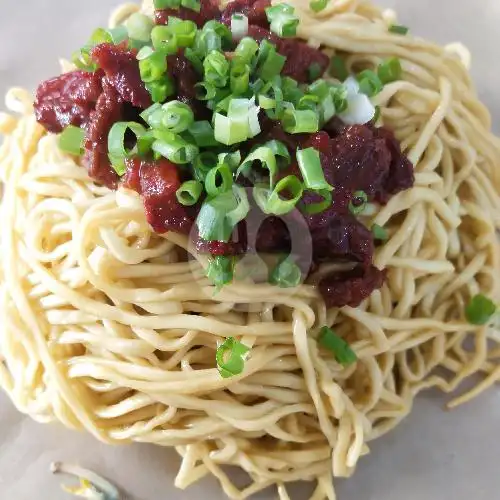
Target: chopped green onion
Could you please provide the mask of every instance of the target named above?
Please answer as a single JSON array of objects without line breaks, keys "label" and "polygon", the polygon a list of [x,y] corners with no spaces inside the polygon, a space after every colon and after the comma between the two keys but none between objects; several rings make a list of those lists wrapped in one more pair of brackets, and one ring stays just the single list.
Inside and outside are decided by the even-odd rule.
[{"label": "chopped green onion", "polygon": [[275,46],[264,38],[260,45],[257,61],[257,68],[256,72],[263,81],[268,81],[280,74],[286,62],[286,57],[278,53]]},{"label": "chopped green onion", "polygon": [[245,189],[233,184],[232,189],[224,192],[213,198],[207,199],[202,205],[196,221],[200,237],[205,240],[210,241],[220,241],[225,242],[229,241],[236,225],[246,217],[250,210],[250,206]]},{"label": "chopped green onion", "polygon": [[491,319],[496,313],[498,308],[497,308],[496,304],[483,294],[478,294],[471,299],[465,310],[465,315],[468,322],[474,325],[485,325],[489,323]]},{"label": "chopped green onion", "polygon": [[239,43],[234,52],[234,59],[244,64],[250,64],[257,53],[259,49],[259,45],[254,39],[249,37],[244,37]]},{"label": "chopped green onion", "polygon": [[259,147],[249,154],[241,164],[236,173],[237,178],[241,173],[246,177],[254,181],[255,181],[255,172],[252,171],[253,162],[259,162],[261,166],[269,172],[269,186],[271,189],[274,185],[274,181],[278,170],[276,158],[271,147],[262,146]]},{"label": "chopped green onion", "polygon": [[148,16],[141,13],[138,12],[134,13],[126,20],[125,25],[128,31],[129,37],[132,39],[144,42],[149,42],[151,38],[151,33],[154,26],[153,20]]},{"label": "chopped green onion", "polygon": [[122,25],[114,28],[111,28],[107,29],[108,34],[110,35],[111,41],[114,45],[117,45],[123,42],[129,38],[129,34],[127,29],[126,26]]},{"label": "chopped green onion", "polygon": [[194,114],[189,105],[177,100],[172,100],[162,106],[163,115],[162,120],[162,126],[169,131],[176,134],[186,131],[194,122]]},{"label": "chopped green onion", "polygon": [[325,9],[329,2],[329,0],[311,0],[309,4],[311,10],[317,13]]},{"label": "chopped green onion", "polygon": [[227,145],[231,145],[240,142],[242,142],[259,134],[261,130],[258,118],[260,108],[255,105],[255,99],[236,98],[232,98],[229,102],[227,117],[219,113],[215,113],[214,127],[215,137],[218,142]]},{"label": "chopped green onion", "polygon": [[269,7],[265,9],[268,20],[270,23],[270,27],[271,31],[281,37],[296,37],[297,27],[299,23],[299,19],[295,14],[295,9],[291,6],[285,3],[282,3],[277,5]]},{"label": "chopped green onion", "polygon": [[287,108],[284,113],[282,122],[285,132],[293,134],[302,133],[313,133],[319,131],[319,117],[316,111],[308,110],[298,110],[291,108]]},{"label": "chopped green onion", "polygon": [[144,47],[137,55],[137,59],[139,59],[139,68],[142,81],[149,83],[159,80],[165,73],[167,69],[167,61],[165,55],[161,52],[154,52],[148,47]]},{"label": "chopped green onion", "polygon": [[182,7],[192,10],[199,13],[201,10],[201,4],[200,0],[181,0],[181,3]]},{"label": "chopped green onion", "polygon": [[349,72],[345,63],[344,59],[337,55],[336,55],[331,58],[330,65],[330,71],[331,75],[343,83],[349,76]]},{"label": "chopped green onion", "polygon": [[156,10],[171,9],[177,9],[179,8],[181,4],[181,0],[154,0],[154,6]]},{"label": "chopped green onion", "polygon": [[326,181],[323,169],[321,163],[320,155],[319,151],[311,147],[297,151],[296,157],[306,188],[316,191],[323,190],[333,191],[333,187]]},{"label": "chopped green onion", "polygon": [[239,64],[237,63],[232,65],[230,73],[230,84],[231,92],[235,95],[240,95],[246,93],[249,87],[250,73],[250,69],[249,65],[245,64]]},{"label": "chopped green onion", "polygon": [[179,18],[170,16],[168,19],[168,23],[167,27],[175,36],[177,43],[178,47],[191,47],[194,43],[197,32],[198,31],[197,26],[193,21],[187,20],[183,20]]},{"label": "chopped green onion", "polygon": [[[289,175],[278,182],[273,190],[260,186],[254,187],[253,192],[254,198],[257,204],[265,214],[284,215],[292,211],[302,196],[303,192],[303,186],[299,179],[293,175]],[[279,196],[283,192],[290,197],[284,200]]]},{"label": "chopped green onion", "polygon": [[409,29],[408,27],[400,25],[391,25],[389,28],[389,32],[396,34],[405,35],[408,33]]},{"label": "chopped green onion", "polygon": [[373,225],[371,229],[375,240],[383,241],[387,241],[389,237],[388,234],[387,230],[381,226],[377,224],[373,224]]},{"label": "chopped green onion", "polygon": [[332,205],[333,198],[331,190],[323,189],[313,192],[317,195],[322,197],[323,199],[322,201],[315,203],[303,204],[302,211],[309,215],[313,215],[324,212],[326,210]]},{"label": "chopped green onion", "polygon": [[194,85],[197,100],[207,100],[205,101],[211,100],[215,98],[217,92],[217,88],[213,84],[205,82],[199,82]]},{"label": "chopped green onion", "polygon": [[230,168],[227,164],[223,163],[218,165],[214,168],[209,171],[206,177],[205,182],[205,189],[208,195],[214,197],[219,195],[225,192],[230,190],[233,184],[233,176],[232,172]]},{"label": "chopped green onion", "polygon": [[154,103],[163,103],[168,97],[172,96],[175,92],[175,86],[173,80],[168,76],[164,76],[164,77],[156,81],[151,82],[146,84],[146,87],[149,92]]},{"label": "chopped green onion", "polygon": [[291,156],[285,144],[280,141],[276,140],[270,140],[263,145],[270,149],[275,156],[280,168],[285,168],[290,164],[291,160]]},{"label": "chopped green onion", "polygon": [[348,90],[343,84],[338,87],[333,87],[331,90],[331,94],[334,102],[335,110],[337,114],[345,112],[348,108]]},{"label": "chopped green onion", "polygon": [[335,332],[326,326],[321,329],[318,339],[318,343],[323,347],[331,351],[334,355],[337,362],[346,367],[356,362],[358,358],[356,354],[346,341],[334,333]]},{"label": "chopped green onion", "polygon": [[191,62],[192,66],[193,66],[197,73],[201,75],[203,72],[203,65],[202,60],[198,54],[191,48],[189,47],[184,50],[184,55],[189,62]]},{"label": "chopped green onion", "polygon": [[208,20],[203,27],[203,31],[209,30],[213,31],[222,39],[223,47],[224,49],[228,49],[233,47],[233,43],[232,34],[229,28],[224,24],[218,21],[214,20]]},{"label": "chopped green onion", "polygon": [[316,62],[314,62],[309,66],[308,71],[310,81],[314,81],[321,77],[322,73],[322,69],[320,64]]},{"label": "chopped green onion", "polygon": [[177,191],[176,196],[179,203],[185,206],[190,206],[195,205],[198,201],[202,193],[203,189],[203,185],[198,181],[194,180],[190,180],[183,183]]},{"label": "chopped green onion", "polygon": [[304,94],[304,93],[299,87],[297,81],[291,78],[287,77],[282,77],[282,87],[283,99],[288,102],[292,103],[295,106]]},{"label": "chopped green onion", "polygon": [[218,159],[216,154],[212,151],[203,151],[194,159],[193,165],[194,177],[200,182],[204,184],[208,172],[218,164]]},{"label": "chopped green onion", "polygon": [[162,105],[158,103],[154,103],[154,104],[142,112],[140,116],[150,127],[156,129],[162,127],[162,121],[164,112],[163,111]]},{"label": "chopped green onion", "polygon": [[[242,343],[231,337],[227,339],[224,343],[219,346],[216,352],[216,359],[219,372],[223,378],[229,378],[240,375],[244,371],[245,358],[250,349]],[[217,272],[224,274],[229,274],[227,271],[229,264],[222,265],[217,263]],[[231,281],[232,279],[232,269],[231,271]],[[225,272],[221,272],[222,268]]]},{"label": "chopped green onion", "polygon": [[316,95],[311,94],[307,94],[303,96],[300,99],[297,104],[297,108],[302,110],[309,109],[314,111],[317,107],[319,99]]},{"label": "chopped green onion", "polygon": [[189,143],[179,136],[167,131],[154,131],[162,139],[157,139],[152,145],[153,151],[166,158],[176,164],[187,164],[192,162],[199,152],[198,147]]},{"label": "chopped green onion", "polygon": [[59,148],[63,151],[72,155],[78,156],[82,153],[85,134],[84,129],[75,126],[69,125],[62,132],[59,137]]},{"label": "chopped green onion", "polygon": [[218,163],[226,163],[230,167],[232,171],[236,171],[241,163],[241,154],[239,150],[232,152],[220,153],[218,156]]},{"label": "chopped green onion", "polygon": [[166,55],[172,55],[176,53],[178,49],[178,41],[176,35],[172,31],[169,26],[155,26],[152,31],[151,36],[153,46],[155,50],[162,52]]},{"label": "chopped green onion", "polygon": [[132,151],[127,149],[126,144],[126,133],[129,129],[136,137],[138,139],[146,133],[146,129],[140,124],[136,122],[117,122],[113,124],[108,135],[108,153],[109,159],[113,168],[120,176],[126,172],[125,159],[131,155]]},{"label": "chopped green onion", "polygon": [[358,215],[362,213],[365,209],[367,205],[368,201],[368,196],[364,191],[360,190],[353,193],[353,199],[349,203],[349,208],[350,212],[354,215]]},{"label": "chopped green onion", "polygon": [[377,105],[376,107],[375,105],[375,111],[374,118],[373,116],[372,122],[376,124],[380,118],[381,114],[381,107]]},{"label": "chopped green onion", "polygon": [[211,147],[218,146],[218,143],[215,139],[214,135],[214,131],[209,121],[197,121],[192,123],[188,129],[188,131],[192,136],[194,141],[198,147]]},{"label": "chopped green onion", "polygon": [[387,84],[401,79],[402,71],[401,63],[398,57],[393,57],[383,62],[378,68],[378,75],[380,79],[383,84]]},{"label": "chopped green onion", "polygon": [[269,283],[282,288],[292,288],[298,286],[302,279],[302,273],[300,268],[293,261],[290,256],[288,256],[280,261],[277,265],[271,272],[269,278]]},{"label": "chopped green onion", "polygon": [[383,84],[378,75],[374,71],[370,70],[365,70],[360,73],[356,77],[359,84],[359,89],[360,93],[364,94],[369,97],[373,97],[381,91],[383,87]]},{"label": "chopped green onion", "polygon": [[207,55],[203,62],[204,72],[204,81],[217,87],[224,87],[227,83],[229,76],[230,66],[229,62],[221,52],[214,50]]},{"label": "chopped green onion", "polygon": [[232,36],[234,40],[240,40],[248,34],[248,28],[249,24],[248,17],[243,14],[238,13],[231,16],[231,30]]}]

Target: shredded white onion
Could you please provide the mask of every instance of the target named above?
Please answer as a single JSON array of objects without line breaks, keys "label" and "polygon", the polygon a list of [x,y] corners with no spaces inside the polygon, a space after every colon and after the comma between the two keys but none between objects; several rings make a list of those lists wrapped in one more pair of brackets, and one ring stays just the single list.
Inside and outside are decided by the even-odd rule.
[{"label": "shredded white onion", "polygon": [[237,13],[232,15],[231,22],[231,30],[233,37],[233,39],[238,40],[242,39],[244,37],[248,34],[248,30],[249,24],[248,17],[243,14]]}]

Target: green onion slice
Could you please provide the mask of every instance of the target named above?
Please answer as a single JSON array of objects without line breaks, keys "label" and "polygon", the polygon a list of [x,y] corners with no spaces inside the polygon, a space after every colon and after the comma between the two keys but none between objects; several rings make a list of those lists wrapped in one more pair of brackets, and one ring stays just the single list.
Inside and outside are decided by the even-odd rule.
[{"label": "green onion slice", "polygon": [[63,151],[72,155],[78,156],[82,153],[83,149],[83,145],[85,136],[85,131],[81,128],[75,126],[69,125],[62,132],[59,137],[59,148]]},{"label": "green onion slice", "polygon": [[244,37],[239,43],[236,48],[234,52],[234,59],[243,64],[251,64],[255,55],[256,55],[259,49],[259,45],[254,39],[249,37]]},{"label": "green onion slice", "polygon": [[165,76],[156,81],[146,83],[146,87],[150,94],[151,98],[154,103],[162,103],[175,93],[175,85],[173,81],[169,76],[165,75]]},{"label": "green onion slice", "polygon": [[401,63],[398,57],[394,57],[385,61],[379,65],[378,70],[378,75],[380,79],[383,84],[387,84],[401,79],[402,71]]},{"label": "green onion slice", "polygon": [[237,151],[220,153],[218,156],[218,163],[226,163],[230,167],[232,171],[236,171],[241,163],[241,153],[238,149]]},{"label": "green onion slice", "polygon": [[241,13],[237,13],[232,15],[231,20],[231,30],[232,36],[234,40],[240,40],[248,34],[248,30],[249,24],[248,17]]},{"label": "green onion slice", "polygon": [[269,276],[269,283],[282,288],[290,288],[298,286],[302,279],[302,273],[298,265],[294,263],[292,258],[289,256],[280,261],[272,271]]},{"label": "green onion slice", "polygon": [[284,111],[282,123],[285,131],[292,134],[303,133],[313,133],[319,131],[319,117],[317,112],[310,110],[297,110],[289,107]]},{"label": "green onion slice", "polygon": [[138,12],[134,13],[126,20],[125,25],[128,31],[128,36],[132,39],[144,42],[149,42],[151,38],[151,33],[154,26],[153,20],[148,16],[141,13]]},{"label": "green onion slice", "polygon": [[[301,198],[304,190],[303,186],[299,179],[293,175],[289,175],[278,182],[272,191],[266,187],[260,186],[253,187],[253,195],[257,204],[265,214],[284,215],[291,212],[295,207],[297,203]],[[285,194],[289,197],[284,199],[279,195]]]},{"label": "green onion slice", "polygon": [[214,197],[225,192],[230,190],[233,184],[233,175],[230,168],[227,164],[223,163],[218,165],[214,168],[209,171],[206,177],[205,184],[205,189],[208,195]]},{"label": "green onion slice", "polygon": [[276,157],[271,146],[260,146],[248,155],[239,167],[236,173],[236,177],[242,174],[254,182],[256,178],[256,172],[252,170],[253,162],[258,162],[269,174],[269,188],[272,188],[278,171]]},{"label": "green onion slice", "polygon": [[179,8],[181,4],[181,0],[154,0],[154,5],[155,9],[159,10],[168,9],[177,9]]},{"label": "green onion slice", "polygon": [[166,158],[176,164],[187,164],[193,162],[199,152],[198,147],[188,142],[181,137],[171,132],[155,130],[154,133],[157,140],[152,145],[153,151]]},{"label": "green onion slice", "polygon": [[376,95],[381,91],[383,87],[383,83],[379,77],[374,71],[370,70],[365,70],[360,73],[356,77],[358,81],[359,85],[359,91],[369,97],[372,97]]},{"label": "green onion slice", "polygon": [[308,71],[310,81],[314,81],[321,77],[322,73],[322,69],[320,64],[316,62],[314,62],[309,66]]},{"label": "green onion slice", "polygon": [[321,163],[320,152],[311,147],[303,150],[298,150],[296,155],[298,164],[304,181],[304,183],[307,188],[315,191],[324,190],[332,191],[333,187],[326,181],[323,169]]},{"label": "green onion slice", "polygon": [[166,55],[171,55],[176,54],[178,49],[179,45],[177,37],[170,28],[169,26],[155,26],[152,31],[151,34],[152,43],[155,50],[159,51]]},{"label": "green onion slice", "polygon": [[389,237],[388,234],[387,230],[381,226],[377,224],[373,224],[372,228],[371,228],[374,239],[380,241],[387,241]]},{"label": "green onion slice", "polygon": [[243,371],[246,357],[250,349],[242,343],[231,337],[227,339],[224,343],[219,346],[216,352],[216,360],[219,372],[223,378],[229,378],[240,375]]},{"label": "green onion slice", "polygon": [[108,136],[108,154],[112,167],[121,177],[126,172],[125,159],[131,156],[133,150],[128,150],[125,144],[126,131],[129,130],[136,136],[137,140],[142,136],[146,134],[146,129],[140,124],[136,122],[117,122],[113,124]]},{"label": "green onion slice", "polygon": [[195,205],[198,201],[203,191],[203,185],[198,181],[194,180],[190,180],[183,183],[177,191],[176,196],[179,203],[185,206],[190,206]]},{"label": "green onion slice", "polygon": [[286,61],[286,57],[278,53],[275,46],[270,42],[265,39],[260,43],[259,52],[257,58],[257,66],[256,73],[263,81],[268,81],[281,73]]},{"label": "green onion slice", "polygon": [[157,81],[163,77],[167,69],[167,61],[165,55],[161,52],[154,52],[148,45],[138,52],[137,57],[139,61],[139,68],[142,81],[149,83]]},{"label": "green onion slice", "polygon": [[494,302],[483,294],[478,294],[471,299],[465,310],[465,315],[468,322],[474,325],[485,325],[489,323],[492,318],[496,313],[498,309]]},{"label": "green onion slice", "polygon": [[246,64],[242,64],[237,62],[233,63],[230,72],[230,88],[233,95],[239,95],[244,94],[248,91],[250,78],[250,66]]},{"label": "green onion slice", "polygon": [[201,4],[200,0],[181,0],[181,3],[182,7],[192,10],[199,13],[201,10]]},{"label": "green onion slice", "polygon": [[219,145],[214,136],[214,131],[209,121],[196,121],[189,126],[188,131],[191,136],[198,147],[215,147]]},{"label": "green onion slice", "polygon": [[186,131],[194,122],[194,114],[189,105],[177,100],[172,100],[162,106],[163,117],[162,118],[162,126],[166,129],[176,134]]},{"label": "green onion slice", "polygon": [[340,337],[331,329],[325,326],[326,327],[321,328],[318,339],[318,343],[324,348],[330,350],[334,355],[337,362],[346,367],[357,361],[357,355],[345,340]]},{"label": "green onion slice", "polygon": [[297,27],[299,23],[299,19],[295,14],[295,9],[291,6],[285,3],[282,3],[265,9],[268,20],[270,23],[270,27],[271,31],[281,37],[295,37],[297,32]]},{"label": "green onion slice", "polygon": [[219,162],[216,154],[212,151],[203,151],[196,157],[193,163],[194,178],[200,182],[204,184],[207,175],[210,170],[216,166]]},{"label": "green onion slice", "polygon": [[229,62],[222,53],[216,50],[212,50],[203,61],[204,73],[204,81],[217,87],[224,87],[227,83],[229,76],[230,66]]},{"label": "green onion slice", "polygon": [[270,149],[275,156],[278,163],[279,168],[286,168],[291,162],[291,156],[286,146],[283,142],[276,140],[270,140],[263,145]]},{"label": "green onion slice", "polygon": [[309,4],[310,8],[312,11],[317,13],[325,9],[329,2],[329,0],[311,0]]},{"label": "green onion slice", "polygon": [[389,32],[396,34],[405,35],[408,33],[409,29],[408,27],[400,25],[391,25],[389,28]]},{"label": "green onion slice", "polygon": [[360,190],[353,193],[353,198],[349,204],[349,208],[350,212],[354,215],[358,215],[362,213],[365,209],[367,205],[368,201],[368,196],[364,191]]},{"label": "green onion slice", "polygon": [[343,83],[349,76],[349,72],[343,58],[337,55],[336,55],[331,58],[330,65],[330,71],[331,75]]},{"label": "green onion slice", "polygon": [[309,215],[313,215],[324,212],[326,210],[332,205],[333,198],[331,190],[327,190],[323,190],[315,191],[315,194],[322,197],[322,201],[315,203],[303,204],[302,211]]},{"label": "green onion slice", "polygon": [[191,47],[194,43],[196,35],[198,30],[197,25],[193,21],[187,20],[183,20],[179,18],[170,16],[168,19],[168,24],[166,27],[176,38],[178,47]]}]

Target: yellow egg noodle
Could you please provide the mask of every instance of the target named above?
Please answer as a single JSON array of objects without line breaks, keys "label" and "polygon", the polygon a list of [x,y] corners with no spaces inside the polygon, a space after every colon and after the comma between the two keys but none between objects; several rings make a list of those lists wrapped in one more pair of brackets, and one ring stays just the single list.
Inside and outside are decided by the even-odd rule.
[{"label": "yellow egg noodle", "polygon": [[[1,348],[0,383],[19,410],[42,422],[59,421],[71,428],[87,430],[100,440],[112,444],[143,442],[175,447],[183,460],[175,484],[182,489],[208,475],[215,475],[228,498],[241,499],[274,485],[281,500],[289,499],[289,482],[300,480],[316,482],[311,500],[334,499],[334,478],[350,476],[372,440],[391,430],[410,412],[414,398],[421,390],[436,387],[450,393],[471,375],[479,374],[475,387],[451,400],[450,407],[469,401],[500,379],[500,338],[492,328],[468,325],[463,310],[472,296],[481,292],[500,302],[500,255],[496,232],[500,227],[500,141],[491,134],[489,113],[478,100],[467,71],[469,53],[458,44],[443,48],[410,35],[402,36],[388,32],[395,14],[384,13],[364,0],[332,0],[324,11],[314,15],[307,0],[288,0],[300,13],[299,35],[333,53],[340,50],[352,72],[377,66],[386,57],[397,56],[403,65],[404,79],[387,85],[375,99],[381,107],[381,123],[393,130],[416,169],[416,186],[393,197],[387,205],[379,207],[370,222],[389,228],[390,239],[376,251],[375,266],[389,269],[386,284],[358,308],[327,309],[313,287],[306,284],[293,291],[247,281],[231,284],[217,293],[203,273],[204,257],[194,254],[196,264],[185,262],[188,239],[177,234],[157,235],[148,227],[139,195],[127,190],[113,192],[92,182],[84,169],[59,150],[56,136],[46,134],[33,115],[31,94],[16,88],[7,93],[8,113],[0,116],[0,131],[5,137],[0,153],[2,192]],[[223,379],[215,366],[215,352],[222,339],[234,336],[253,349],[241,376]],[[322,325],[331,326],[350,343],[360,360],[346,369],[318,349],[315,339]],[[224,468],[231,464],[249,473],[245,489],[236,488]],[[140,7],[130,4],[115,13],[111,23],[118,24]]]}]

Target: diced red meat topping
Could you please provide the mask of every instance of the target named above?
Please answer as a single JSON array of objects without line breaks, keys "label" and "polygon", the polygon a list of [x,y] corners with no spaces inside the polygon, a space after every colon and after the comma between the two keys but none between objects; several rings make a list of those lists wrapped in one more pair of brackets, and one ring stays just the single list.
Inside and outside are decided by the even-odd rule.
[{"label": "diced red meat topping", "polygon": [[199,12],[183,7],[176,9],[171,9],[155,10],[155,16],[156,24],[162,25],[166,25],[170,16],[179,18],[183,20],[189,20],[195,22],[199,28],[202,28],[207,21],[215,19],[216,20],[220,18],[220,12],[218,4],[215,0],[201,0],[201,8]]},{"label": "diced red meat topping", "polygon": [[104,71],[106,78],[125,102],[129,102],[134,106],[144,109],[148,107],[152,104],[151,97],[140,77],[139,65],[134,52],[126,49],[125,45],[114,45],[109,43],[105,43],[96,46],[91,50],[91,56],[95,63]]},{"label": "diced red meat topping", "polygon": [[307,43],[294,38],[281,38],[265,29],[254,25],[250,25],[248,35],[260,42],[266,39],[275,45],[278,52],[287,58],[285,65],[281,74],[295,79],[301,83],[306,83],[310,81],[309,69],[312,64],[319,64],[320,76],[324,73],[329,64],[329,58],[319,50],[309,46]]},{"label": "diced red meat topping", "polygon": [[358,267],[350,271],[335,273],[323,279],[319,284],[319,290],[325,301],[327,307],[341,307],[346,306],[357,307],[367,298],[371,295],[374,290],[381,288],[385,280],[385,272],[380,270],[373,266],[365,267]]},{"label": "diced red meat topping", "polygon": [[34,108],[37,121],[50,132],[59,133],[69,125],[83,126],[87,124],[102,91],[101,74],[81,71],[74,71],[43,82],[37,89]]},{"label": "diced red meat topping", "polygon": [[111,189],[115,189],[118,183],[119,177],[111,165],[108,156],[108,135],[114,123],[121,120],[124,107],[122,100],[114,88],[110,86],[105,81],[105,89],[99,98],[97,102],[95,111],[91,114],[91,119],[88,125],[84,145],[85,150],[83,162],[92,178],[98,182],[103,184]]},{"label": "diced red meat topping", "polygon": [[222,13],[221,21],[229,26],[231,23],[231,19],[232,15],[237,13],[244,14],[248,19],[250,25],[256,25],[265,28],[269,28],[269,24],[265,10],[267,7],[271,6],[271,0],[236,0],[228,3]]},{"label": "diced red meat topping", "polygon": [[177,168],[174,164],[165,159],[157,160],[142,160],[136,158],[126,160],[127,172],[124,179],[127,186],[138,191],[142,196],[146,214],[147,220],[155,232],[162,234],[168,231],[174,231],[179,233],[188,234],[193,226],[194,219],[184,206],[180,205],[176,197],[176,192],[181,184]]},{"label": "diced red meat topping", "polygon": [[233,256],[246,254],[247,248],[247,231],[245,222],[244,221],[239,224],[230,241],[226,243],[221,241],[207,241],[200,238],[198,234],[195,235],[194,240],[196,250],[200,253],[205,254],[210,254],[216,256]]}]

